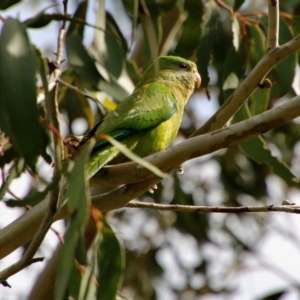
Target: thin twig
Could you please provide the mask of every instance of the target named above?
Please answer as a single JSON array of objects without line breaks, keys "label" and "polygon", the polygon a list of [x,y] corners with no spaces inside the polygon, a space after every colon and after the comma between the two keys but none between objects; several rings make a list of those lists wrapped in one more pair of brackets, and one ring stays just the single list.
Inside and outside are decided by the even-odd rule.
[{"label": "thin twig", "polygon": [[60,78],[58,78],[57,81],[63,85],[69,88],[91,100],[101,107],[102,111],[100,111],[104,114],[107,113],[108,109],[95,97],[92,96],[85,92],[81,90],[77,87],[70,84],[64,81]]},{"label": "thin twig", "polygon": [[188,205],[168,204],[162,204],[146,202],[136,201],[131,201],[125,206],[132,208],[144,208],[160,210],[177,211],[183,212],[198,213],[244,213],[249,212],[253,213],[262,212],[284,212],[289,213],[300,214],[300,206],[291,205],[289,206],[282,205],[276,206],[271,205],[267,206],[247,206],[233,207],[211,206],[192,206]]},{"label": "thin twig", "polygon": [[218,5],[226,10],[231,14],[233,14],[233,9],[228,5],[221,0],[215,0],[215,1]]},{"label": "thin twig", "polygon": [[275,48],[278,47],[278,42],[279,22],[279,0],[268,0],[268,29],[267,46],[267,50],[270,50]]}]

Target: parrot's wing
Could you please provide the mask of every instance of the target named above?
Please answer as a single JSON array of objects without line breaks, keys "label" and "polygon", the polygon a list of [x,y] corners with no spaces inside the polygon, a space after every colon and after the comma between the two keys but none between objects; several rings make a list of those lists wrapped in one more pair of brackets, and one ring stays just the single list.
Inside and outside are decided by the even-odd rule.
[{"label": "parrot's wing", "polygon": [[162,84],[156,83],[152,83],[143,86],[135,91],[121,102],[116,110],[106,117],[101,125],[97,129],[95,134],[96,140],[99,137],[95,145],[94,150],[98,150],[109,143],[105,140],[101,139],[101,134],[107,134],[116,139],[119,140],[135,132],[156,126],[163,122],[168,120],[177,110],[177,101],[169,88]]}]

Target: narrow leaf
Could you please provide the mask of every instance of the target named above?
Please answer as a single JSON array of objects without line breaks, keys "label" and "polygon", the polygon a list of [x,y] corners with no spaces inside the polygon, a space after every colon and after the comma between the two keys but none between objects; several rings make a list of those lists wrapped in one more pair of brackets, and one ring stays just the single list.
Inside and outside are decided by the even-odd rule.
[{"label": "narrow leaf", "polygon": [[[5,181],[3,182],[0,188],[0,200],[1,200],[8,189],[11,183],[15,178],[19,177],[22,172],[23,172],[25,167],[25,163],[24,159],[20,159],[13,164],[9,171],[9,174]],[[18,202],[20,202],[19,200]]]},{"label": "narrow leaf", "polygon": [[[296,177],[288,166],[277,157],[274,156],[262,136],[258,136],[239,144],[240,149],[250,158],[256,162],[262,164],[266,164],[270,167],[273,172],[284,180],[291,183],[294,182],[294,183],[298,181]],[[240,109],[236,114],[233,121],[235,123],[247,119],[251,116],[249,109],[247,105],[243,105]]]},{"label": "narrow leaf", "polygon": [[199,47],[201,39],[201,26],[202,16],[204,12],[204,4],[202,1],[186,0],[184,3],[184,9],[188,15],[183,25],[182,32],[176,48],[175,50],[175,54],[186,58],[190,58],[195,51]]},{"label": "narrow leaf", "polygon": [[90,200],[87,188],[86,171],[86,166],[93,144],[92,140],[82,150],[77,159],[69,177],[69,185],[67,193],[69,206],[74,212],[65,235],[65,242],[61,249],[58,261],[56,290],[55,297],[56,300],[60,300],[65,299],[65,295],[68,287],[74,262],[76,248],[78,243],[79,237],[85,224],[89,207]]},{"label": "narrow leaf", "polygon": [[58,185],[60,178],[60,176],[58,176],[42,191],[38,191],[31,194],[23,199],[21,200],[23,201],[13,199],[5,200],[5,204],[10,207],[23,207],[27,205],[34,206],[44,199],[50,191]]},{"label": "narrow leaf", "polygon": [[41,151],[41,146],[42,132],[38,117],[38,112],[36,102],[36,93],[35,76],[36,66],[35,57],[26,32],[22,24],[17,19],[8,18],[4,23],[0,40],[0,128],[10,137],[14,147],[20,155],[24,157],[27,163],[33,168],[37,157]]},{"label": "narrow leaf", "polygon": [[239,9],[243,4],[245,1],[246,0],[235,0],[233,8],[234,11],[240,10]]},{"label": "narrow leaf", "polygon": [[208,67],[210,62],[212,50],[213,48],[213,44],[215,40],[217,32],[217,22],[219,17],[219,13],[214,2],[210,1],[207,5],[206,11],[203,17],[202,28],[203,28],[201,33],[202,35],[199,47],[197,51],[197,66],[202,78],[201,86],[204,88],[207,88],[209,84],[209,80]]},{"label": "narrow leaf", "polygon": [[167,178],[168,176],[168,174],[164,173],[159,169],[155,166],[149,163],[145,160],[141,158],[128,149],[128,148],[121,143],[114,139],[108,135],[103,134],[102,133],[101,138],[105,139],[111,143],[114,146],[123,154],[130,159],[135,162],[154,173],[156,175],[162,178]]},{"label": "narrow leaf", "polygon": [[106,222],[104,222],[104,226],[102,230],[102,240],[99,248],[98,255],[98,261],[99,271],[98,280],[99,286],[97,290],[97,299],[114,300],[119,289],[123,278],[125,264],[124,253],[124,249],[111,226]]},{"label": "narrow leaf", "polygon": [[15,5],[17,3],[21,2],[21,0],[2,0],[0,3],[0,10],[4,10],[10,7],[11,6]]},{"label": "narrow leaf", "polygon": [[244,72],[245,68],[245,61],[246,59],[243,53],[243,48],[241,45],[238,52],[232,47],[229,51],[226,58],[224,65],[223,72],[223,78],[222,80],[223,84],[222,88],[224,97],[226,100],[232,92],[236,89],[239,84],[240,81],[243,77]]}]

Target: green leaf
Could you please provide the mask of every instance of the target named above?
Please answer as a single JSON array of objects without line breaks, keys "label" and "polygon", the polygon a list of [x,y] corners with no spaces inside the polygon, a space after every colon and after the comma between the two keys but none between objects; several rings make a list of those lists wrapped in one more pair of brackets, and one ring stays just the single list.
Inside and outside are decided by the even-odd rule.
[{"label": "green leaf", "polygon": [[100,82],[103,78],[98,71],[93,60],[83,45],[80,35],[75,32],[70,33],[72,34],[67,35],[66,40],[66,48],[69,64],[80,78],[84,80],[90,88],[97,89]]},{"label": "green leaf", "polygon": [[102,232],[102,240],[99,248],[98,255],[98,266],[99,270],[98,281],[99,285],[97,291],[97,299],[114,300],[122,282],[123,278],[125,263],[125,259],[124,249],[111,226],[104,220]]},{"label": "green leaf", "polygon": [[[90,128],[94,125],[94,115],[88,100],[84,95],[66,87],[62,87],[59,92],[59,105],[60,109],[64,109],[68,116],[70,128],[71,132],[71,125],[74,120],[78,118],[85,118],[88,122]],[[64,81],[74,86],[83,91],[84,89],[82,82],[75,73],[70,73],[65,76]]]},{"label": "green leaf", "polygon": [[105,58],[105,64],[109,73],[114,76],[117,80],[120,76],[124,66],[124,58],[128,50],[127,45],[120,30],[119,29],[117,24],[113,18],[109,13],[106,13],[106,28],[105,39],[107,50],[107,54]]},{"label": "green leaf", "polygon": [[4,23],[0,40],[0,127],[11,139],[13,145],[19,155],[23,156],[32,169],[38,156],[42,151],[41,146],[42,133],[36,102],[36,89],[35,80],[36,64],[35,57],[26,32],[22,24],[17,19],[8,18]]},{"label": "green leaf", "polygon": [[222,88],[224,97],[226,100],[237,87],[238,86],[240,81],[243,77],[244,72],[245,68],[245,56],[243,52],[243,48],[242,45],[237,53],[234,48],[234,47],[231,48],[228,53],[224,64],[223,71],[223,78],[222,80],[223,84]]},{"label": "green leaf", "polygon": [[92,147],[93,149],[94,141],[95,140],[91,139],[85,145],[82,149],[69,176],[68,182],[69,184],[67,193],[68,197],[68,203],[71,210],[78,210],[77,215],[81,215],[85,217],[88,211],[88,200],[87,196],[88,194],[87,181],[87,177],[86,173],[87,173],[86,167],[90,154]]},{"label": "green leaf", "polygon": [[266,37],[264,33],[260,27],[256,24],[252,24],[252,25],[247,26],[250,36],[250,58],[251,66],[253,69],[256,65],[258,63],[265,53],[266,45]]},{"label": "green leaf", "polygon": [[2,0],[0,3],[0,10],[4,10],[11,6],[15,5],[17,3],[21,2],[21,0]]},{"label": "green leaf", "polygon": [[[19,177],[22,172],[24,171],[25,167],[25,163],[24,159],[19,159],[19,160],[15,162],[12,166],[9,171],[9,174],[5,181],[3,182],[0,188],[0,199],[1,201],[4,195],[7,191],[11,183],[15,178]],[[18,202],[20,202],[19,200]]]},{"label": "green leaf", "polygon": [[131,160],[137,163],[143,167],[151,171],[152,173],[161,178],[167,178],[168,176],[168,174],[161,171],[160,169],[153,165],[149,163],[145,160],[134,153],[128,149],[128,148],[118,141],[114,139],[108,135],[103,135],[103,138],[110,142],[111,144],[117,148],[120,152]]},{"label": "green leaf", "polygon": [[250,158],[256,162],[262,164],[266,164],[270,167],[274,174],[278,175],[280,177],[284,180],[290,183],[296,182],[296,177],[288,166],[277,157],[273,156],[264,139],[260,136],[253,138],[244,142],[240,143],[239,146],[244,153]]},{"label": "green leaf", "polygon": [[259,89],[261,88],[257,89],[256,89],[254,93],[251,95],[249,103],[249,106],[252,117],[253,116],[257,115],[263,112],[268,108],[270,98],[271,90],[268,88]]},{"label": "green leaf", "polygon": [[235,0],[233,8],[234,11],[240,10],[239,9],[243,4],[245,1],[246,0]]},{"label": "green leaf", "polygon": [[92,265],[87,266],[86,268],[81,282],[79,294],[77,299],[80,300],[89,300],[96,299],[96,293],[95,274],[96,265],[93,262]]},{"label": "green leaf", "polygon": [[10,148],[9,149],[5,151],[4,155],[1,155],[0,158],[0,168],[1,168],[6,164],[10,163],[13,159],[17,157],[17,153],[16,153],[14,148],[12,147]]},{"label": "green leaf", "polygon": [[184,23],[182,29],[182,33],[179,39],[177,46],[175,50],[175,55],[181,56],[186,58],[190,58],[195,51],[199,47],[201,39],[201,24],[202,16],[204,12],[204,4],[202,1],[186,0],[184,3],[184,8],[187,13],[187,18]]},{"label": "green leaf", "polygon": [[47,195],[53,188],[57,187],[58,184],[60,180],[60,176],[58,176],[42,191],[38,191],[31,194],[20,201],[20,200],[11,199],[5,200],[5,204],[10,207],[23,207],[27,205],[34,206],[40,202],[40,201],[44,200]]},{"label": "green leaf", "polygon": [[[265,52],[266,46],[266,38],[261,28],[256,24],[252,25],[248,25],[248,29],[251,37],[250,42],[250,64],[253,69],[263,56]],[[252,116],[262,113],[266,110],[269,104],[270,97],[270,93],[271,89],[267,88],[261,89],[256,89],[254,93],[251,95],[249,103],[250,111]]]},{"label": "green leaf", "polygon": [[208,67],[210,62],[213,45],[217,34],[217,22],[219,18],[219,13],[214,2],[210,1],[207,5],[207,9],[203,18],[202,29],[203,27],[202,34],[200,45],[197,51],[197,66],[202,79],[201,85],[203,88],[207,88],[209,84],[209,80]]},{"label": "green leaf", "polygon": [[86,165],[92,148],[94,143],[91,141],[82,149],[69,176],[69,184],[67,192],[68,202],[69,208],[74,212],[70,221],[65,237],[65,242],[60,251],[58,261],[56,290],[55,297],[56,300],[60,300],[65,299],[65,295],[68,287],[74,262],[76,248],[78,244],[79,238],[83,230],[88,215],[90,199],[87,187],[86,172]]},{"label": "green leaf", "polygon": [[127,91],[123,88],[116,82],[112,81],[111,83],[106,82],[100,74],[97,69],[94,61],[89,54],[83,45],[80,36],[75,32],[74,32],[67,36],[66,41],[66,48],[68,60],[70,65],[78,76],[84,81],[88,88],[95,90],[98,90],[106,92],[116,99],[120,101],[124,99],[128,95]]},{"label": "green leaf", "polygon": [[[67,32],[67,36],[73,34],[71,33],[75,33],[79,35],[82,41],[83,37],[84,29],[84,24],[79,24],[75,22],[71,22],[70,24]],[[73,14],[73,18],[77,18],[82,20],[84,21],[86,17],[87,6],[88,2],[86,1],[81,1],[83,2],[79,2],[78,6],[74,15]]]},{"label": "green leaf", "polygon": [[283,290],[279,291],[273,292],[269,294],[257,299],[258,300],[277,300],[284,299],[281,297],[288,293],[288,290]]},{"label": "green leaf", "polygon": [[71,274],[73,269],[75,255],[74,254],[77,243],[78,242],[80,222],[79,218],[76,214],[72,219],[64,238],[65,243],[63,245],[60,250],[57,266],[55,293],[55,300],[61,300],[66,299],[65,295],[66,295],[68,287],[70,283]]},{"label": "green leaf", "polygon": [[[272,90],[272,98],[277,98],[283,96],[288,93],[292,91],[292,84],[295,76],[297,61],[297,53],[295,52],[290,55],[281,62],[275,67],[271,73],[275,77],[273,78],[274,84]],[[281,17],[279,27],[279,44],[281,45],[293,38],[292,30],[284,18]]]},{"label": "green leaf", "polygon": [[35,16],[24,21],[23,20],[23,24],[25,27],[34,28],[39,28],[43,27],[47,25],[53,20],[57,20],[61,21],[66,16],[59,14],[46,14],[45,11],[49,8],[54,6],[55,5],[51,5],[47,7],[46,7]]},{"label": "green leaf", "polygon": [[[240,149],[250,158],[256,162],[260,164],[266,164],[270,167],[274,174],[278,175],[280,177],[284,180],[290,183],[297,183],[296,177],[288,166],[277,157],[273,156],[267,144],[262,136],[257,136],[239,144]],[[248,106],[244,104],[240,109],[235,115],[233,119],[234,123],[247,119],[251,116]]]},{"label": "green leaf", "polygon": [[[207,214],[191,214],[189,215],[183,212],[176,212],[176,226],[180,231],[185,232],[194,236],[197,240],[201,240],[205,239],[207,235],[206,233],[209,227],[208,218]],[[174,191],[174,196],[172,200],[172,204],[187,205],[196,205],[193,199],[193,195],[190,193],[185,193],[181,186],[181,182],[178,177],[178,176],[175,172],[173,176],[175,184]]]},{"label": "green leaf", "polygon": [[[73,265],[73,267],[71,271],[68,288],[68,295],[70,298],[71,299],[78,299],[79,295],[80,286],[82,278],[82,269],[74,260]],[[71,298],[72,297],[74,298]]]}]

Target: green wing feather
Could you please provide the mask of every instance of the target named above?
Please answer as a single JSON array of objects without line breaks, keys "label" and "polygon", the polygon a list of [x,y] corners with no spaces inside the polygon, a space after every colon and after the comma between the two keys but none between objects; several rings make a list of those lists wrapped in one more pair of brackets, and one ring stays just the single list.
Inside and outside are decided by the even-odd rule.
[{"label": "green wing feather", "polygon": [[[107,134],[116,139],[119,140],[135,132],[159,125],[161,123],[169,119],[177,110],[177,102],[170,89],[162,84],[154,83],[143,86],[135,91],[121,102],[115,111],[111,113],[104,119],[102,124],[97,129],[95,135],[96,137],[102,134]],[[99,139],[94,146],[94,150],[98,150],[108,144],[107,140]]]},{"label": "green wing feather", "polygon": [[[136,90],[128,97],[121,102],[115,111],[109,114],[98,127],[95,134],[96,139],[102,134],[107,134],[116,139],[120,140],[139,132],[154,127],[171,118],[177,110],[177,101],[169,88],[162,84],[156,83],[151,83],[143,86]],[[92,176],[108,162],[115,158],[119,153],[118,149],[110,145],[106,140],[99,138],[94,146],[89,164],[89,168],[88,173],[90,178]]]}]

